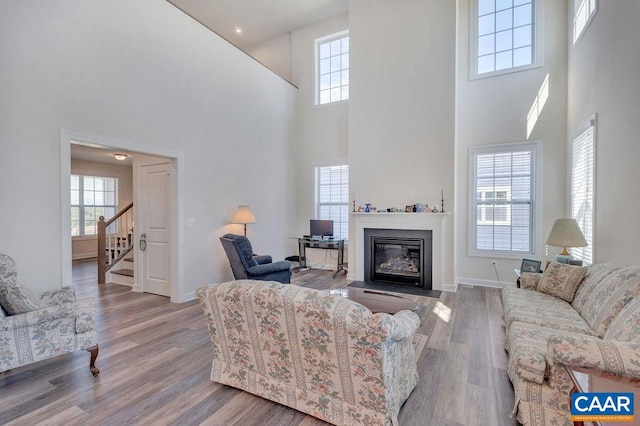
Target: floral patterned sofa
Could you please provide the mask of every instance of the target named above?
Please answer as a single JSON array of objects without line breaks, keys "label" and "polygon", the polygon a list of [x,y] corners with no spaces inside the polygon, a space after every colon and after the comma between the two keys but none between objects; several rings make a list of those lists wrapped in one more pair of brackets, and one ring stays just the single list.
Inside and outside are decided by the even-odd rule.
[{"label": "floral patterned sofa", "polygon": [[211,337],[214,354],[210,380],[235,387],[287,406],[337,425],[396,425],[400,408],[415,386],[418,378],[411,338],[419,324],[419,318],[414,312],[402,311],[395,314],[373,314],[364,306],[339,296],[316,290],[266,281],[241,280],[226,283],[207,285],[197,290],[196,295],[201,301]]},{"label": "floral patterned sofa", "polygon": [[521,288],[504,288],[502,293],[505,325],[505,348],[509,353],[508,374],[515,390],[514,416],[524,425],[571,425],[570,396],[573,384],[567,368],[640,387],[640,267],[628,267],[611,264],[598,264],[588,267],[580,267],[551,262],[543,274],[523,273],[520,279]]},{"label": "floral patterned sofa", "polygon": [[95,300],[91,298],[76,300],[74,289],[70,287],[64,287],[58,290],[46,292],[37,297],[28,289],[17,283],[17,275],[13,258],[0,253],[0,372],[77,350],[84,349],[90,352],[90,370],[94,376],[99,375],[99,369],[94,366],[98,354],[97,335],[95,319]]}]

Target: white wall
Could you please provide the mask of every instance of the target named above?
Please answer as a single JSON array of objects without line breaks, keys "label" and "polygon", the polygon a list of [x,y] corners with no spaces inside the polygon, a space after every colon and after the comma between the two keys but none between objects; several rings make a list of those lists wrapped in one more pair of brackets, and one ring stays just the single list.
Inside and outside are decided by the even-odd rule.
[{"label": "white wall", "polygon": [[[97,162],[71,159],[71,173],[99,176],[118,177],[118,209],[122,209],[133,201],[133,171],[131,166],[122,166]],[[89,236],[85,237],[72,237],[72,259],[88,258],[97,256],[97,236]]]},{"label": "white wall", "polygon": [[[61,129],[125,141],[130,145],[182,153],[181,190],[179,201],[182,271],[184,294],[188,294],[204,283],[230,279],[232,275],[218,237],[227,232],[241,232],[239,225],[227,225],[237,205],[250,204],[259,222],[250,226],[249,236],[257,250],[283,258],[288,252],[287,230],[295,217],[292,152],[295,88],[163,0],[80,2],[62,0],[54,2],[3,2],[0,8],[0,55],[3,59],[0,104],[0,192],[3,200],[0,215],[0,252],[10,254],[17,262],[20,281],[37,291],[58,287],[62,284],[62,267],[71,260],[60,257],[64,229],[61,223],[61,197]],[[195,218],[194,228],[186,228],[186,218]]]},{"label": "white wall", "polygon": [[[469,80],[469,31],[470,7],[469,0],[458,0],[458,33],[456,119],[456,268],[457,282],[484,285],[498,285],[496,274],[491,261],[496,259],[500,278],[503,283],[514,283],[516,278],[512,270],[520,266],[522,258],[476,257],[468,256],[469,238],[469,147],[527,140],[527,114],[547,74],[549,74],[550,94],[536,125],[529,139],[542,141],[542,190],[538,195],[538,207],[541,211],[541,227],[535,231],[536,254],[525,257],[535,259],[545,259],[545,239],[555,219],[565,215],[566,197],[566,69],[566,2],[546,1],[542,3],[543,66],[535,69],[475,80]],[[549,256],[552,260],[557,252],[553,251]]]},{"label": "white wall", "polygon": [[[633,0],[615,1],[599,1],[596,15],[575,46],[570,42],[569,56],[568,124],[567,133],[569,138],[573,137],[578,127],[593,114],[597,112],[596,151],[595,226],[594,262],[612,262],[635,265],[640,264],[640,246],[636,243],[640,237],[638,221],[638,201],[640,197],[640,148],[637,119],[640,112],[640,86],[637,81],[640,68],[640,51],[637,46],[640,30],[637,19],[640,14],[640,2]],[[569,1],[569,10],[573,11],[573,1]]]},{"label": "white wall", "polygon": [[262,43],[245,48],[244,51],[285,80],[292,81],[291,64],[291,33],[266,41]]},{"label": "white wall", "polygon": [[[456,3],[448,0],[390,2],[383,0],[350,0],[349,18],[351,54],[348,147],[351,193],[358,206],[370,203],[378,208],[405,206],[419,202],[430,205],[439,204],[444,189],[445,210],[458,213],[453,199],[454,179],[454,132]],[[454,277],[453,260],[453,216],[449,216],[444,223],[445,245],[444,249],[445,267],[443,273],[444,287],[452,285]],[[354,243],[353,223],[351,223],[349,255],[352,259]]]},{"label": "white wall", "polygon": [[[309,220],[315,218],[314,181],[314,170],[316,166],[348,164],[347,151],[348,141],[347,126],[349,102],[319,106],[314,106],[315,82],[315,39],[347,29],[349,25],[349,17],[345,14],[316,24],[293,31],[291,36],[292,50],[292,83],[298,87],[297,108],[297,134],[295,152],[297,221],[292,236],[309,234]],[[321,265],[326,263],[326,267],[331,267],[335,262],[330,258],[325,258],[330,254],[324,250],[309,250],[308,256],[314,265]],[[291,244],[293,252],[297,253],[297,244],[293,240]]]}]

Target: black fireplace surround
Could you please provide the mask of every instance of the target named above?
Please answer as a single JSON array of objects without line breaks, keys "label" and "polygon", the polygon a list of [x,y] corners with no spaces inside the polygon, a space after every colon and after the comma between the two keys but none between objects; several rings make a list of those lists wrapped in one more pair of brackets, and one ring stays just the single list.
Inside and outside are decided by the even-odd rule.
[{"label": "black fireplace surround", "polygon": [[432,290],[432,230],[427,230],[386,229],[364,228],[364,282],[383,283],[406,286],[428,290]]}]

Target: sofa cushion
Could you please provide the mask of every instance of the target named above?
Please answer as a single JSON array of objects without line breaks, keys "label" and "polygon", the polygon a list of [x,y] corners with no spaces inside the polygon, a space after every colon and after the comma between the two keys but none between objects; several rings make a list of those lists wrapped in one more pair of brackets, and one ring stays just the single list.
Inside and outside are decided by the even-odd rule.
[{"label": "sofa cushion", "polygon": [[640,266],[624,267],[616,270],[602,279],[597,287],[594,288],[593,293],[586,299],[581,311],[581,315],[600,338],[604,335],[612,321],[629,302],[640,294]]},{"label": "sofa cushion", "polygon": [[35,295],[30,289],[18,284],[14,285],[0,284],[0,304],[8,315],[14,315],[36,310],[45,306]]},{"label": "sofa cushion", "polygon": [[540,281],[537,286],[538,291],[554,296],[558,297],[568,302],[572,302],[576,292],[587,272],[587,268],[585,267],[571,265],[555,262],[551,262],[545,270]]},{"label": "sofa cushion", "polygon": [[604,336],[604,340],[610,340],[626,342],[633,342],[640,343],[640,296],[637,296],[623,308],[620,312],[612,321]]},{"label": "sofa cushion", "polygon": [[571,305],[580,313],[581,313],[584,306],[594,294],[595,289],[599,286],[603,279],[607,277],[614,272],[622,268],[624,266],[608,263],[601,264],[596,264],[588,267],[587,273],[582,283],[578,289]]},{"label": "sofa cushion", "polygon": [[17,282],[17,275],[14,260],[9,256],[5,254],[0,254],[0,284],[4,284],[15,285]]},{"label": "sofa cushion", "polygon": [[505,325],[507,329],[505,336],[505,348],[509,351],[509,335],[508,331],[512,323],[517,321],[563,331],[591,335],[595,335],[595,333],[582,317],[572,307],[568,302],[553,296],[533,290],[528,290],[505,288],[503,292],[503,304]]}]

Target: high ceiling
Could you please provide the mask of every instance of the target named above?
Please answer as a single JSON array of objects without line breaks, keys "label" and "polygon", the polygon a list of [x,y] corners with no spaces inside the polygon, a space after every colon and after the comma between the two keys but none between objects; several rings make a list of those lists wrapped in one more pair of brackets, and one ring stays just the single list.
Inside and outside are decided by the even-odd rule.
[{"label": "high ceiling", "polygon": [[[242,50],[259,43],[270,40],[288,33],[293,30],[348,12],[348,0],[167,0]],[[237,29],[242,30],[238,34]]]}]

